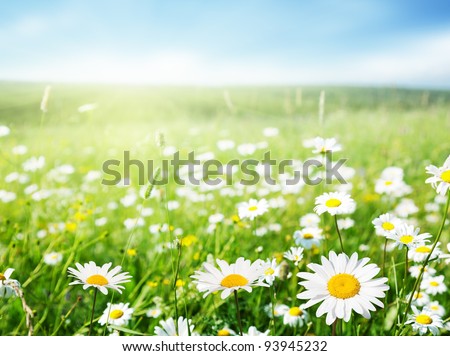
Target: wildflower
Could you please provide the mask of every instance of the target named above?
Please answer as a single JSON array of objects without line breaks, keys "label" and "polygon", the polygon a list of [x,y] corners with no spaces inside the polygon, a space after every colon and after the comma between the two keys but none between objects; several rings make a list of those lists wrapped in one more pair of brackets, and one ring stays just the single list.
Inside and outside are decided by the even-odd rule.
[{"label": "wildflower", "polygon": [[279,129],[274,127],[267,127],[263,129],[263,135],[266,137],[274,137],[278,135],[279,133]]},{"label": "wildflower", "polygon": [[13,287],[13,285],[17,287],[20,287],[20,283],[16,280],[10,278],[15,269],[9,268],[8,268],[4,273],[0,273],[0,298],[9,298],[14,295],[16,295],[16,293]]},{"label": "wildflower", "polygon": [[336,138],[328,138],[316,137],[312,143],[314,148],[312,152],[315,153],[320,153],[324,154],[328,152],[337,152],[342,150],[342,145],[338,144]]},{"label": "wildflower", "polygon": [[32,157],[23,163],[22,166],[24,170],[24,171],[33,172],[34,172],[42,168],[45,164],[45,157],[41,156],[37,157]]},{"label": "wildflower", "polygon": [[348,194],[340,192],[334,192],[330,193],[325,193],[315,199],[316,206],[314,210],[319,216],[325,212],[332,214],[330,215],[343,214],[348,214],[354,211],[356,206],[354,200]]},{"label": "wildflower", "polygon": [[429,237],[430,238],[432,234],[426,233],[419,234],[421,228],[415,228],[414,226],[406,224],[402,224],[397,227],[388,234],[386,238],[394,240],[394,247],[398,245],[399,249],[405,246],[409,249],[416,247],[427,242]]},{"label": "wildflower", "polygon": [[240,219],[247,218],[251,220],[253,220],[258,216],[262,215],[266,212],[267,212],[269,208],[268,203],[266,199],[262,199],[259,201],[255,199],[250,199],[249,202],[245,202],[240,204],[238,208],[238,212],[239,216]]},{"label": "wildflower", "polygon": [[1,125],[0,126],[0,137],[4,137],[9,135],[10,134],[10,130],[7,126]]},{"label": "wildflower", "polygon": [[92,261],[83,265],[76,263],[77,269],[69,268],[69,276],[78,279],[68,285],[75,285],[79,284],[83,285],[83,289],[87,289],[90,287],[96,288],[105,295],[108,294],[108,288],[113,289],[120,293],[122,293],[121,289],[125,288],[120,284],[129,282],[132,277],[126,272],[121,273],[121,266],[117,266],[110,271],[109,270],[112,264],[113,263],[105,263],[102,267],[98,266]]},{"label": "wildflower", "polygon": [[217,331],[217,336],[232,336],[236,335],[236,332],[233,330],[227,327],[225,327]]},{"label": "wildflower", "polygon": [[433,165],[426,166],[426,173],[431,175],[433,175],[424,181],[431,184],[438,194],[445,196],[450,187],[450,154],[445,161],[442,167],[437,167]]},{"label": "wildflower", "polygon": [[269,286],[273,285],[274,282],[277,277],[279,277],[280,266],[277,263],[275,258],[271,259],[273,260],[268,259],[262,266],[263,274],[260,278],[261,281],[265,281]]},{"label": "wildflower", "polygon": [[446,312],[444,307],[438,302],[436,301],[432,301],[427,305],[427,309],[429,309],[431,313],[439,315],[441,317],[443,317],[444,316]]},{"label": "wildflower", "polygon": [[177,326],[175,326],[175,322],[173,318],[170,318],[166,320],[161,320],[160,323],[161,326],[155,326],[155,334],[158,336],[189,336],[189,330],[193,336],[194,325],[191,322],[191,320],[188,320],[181,316],[177,320]]},{"label": "wildflower", "polygon": [[[413,297],[412,301],[414,305],[419,306],[424,306],[430,302],[430,299],[428,295],[424,292],[420,291],[416,291],[413,296]],[[410,300],[409,299],[411,295],[412,294],[408,294],[406,298],[406,300]]]},{"label": "wildflower", "polygon": [[320,246],[321,241],[323,238],[322,229],[315,227],[308,227],[301,230],[295,231],[293,236],[296,244],[300,245],[306,249],[310,249],[314,246]]},{"label": "wildflower", "polygon": [[337,220],[338,226],[340,230],[345,230],[349,229],[354,226],[354,220],[350,218],[347,218],[343,219],[339,219]]},{"label": "wildflower", "polygon": [[335,252],[331,251],[328,259],[322,255],[322,265],[312,263],[307,266],[315,273],[301,272],[296,275],[305,280],[299,283],[307,289],[296,297],[300,299],[309,299],[307,303],[302,307],[305,309],[316,304],[322,302],[316,313],[317,318],[327,313],[326,322],[329,326],[338,318],[348,322],[351,316],[352,310],[368,319],[370,318],[370,311],[375,311],[374,304],[383,308],[383,303],[377,298],[385,298],[385,292],[390,287],[386,284],[387,278],[372,279],[381,270],[374,264],[366,264],[371,260],[368,258],[359,259],[357,253],[353,253],[350,259],[346,254],[342,253],[337,256]]},{"label": "wildflower", "polygon": [[295,266],[298,266],[299,262],[301,261],[303,257],[303,253],[304,249],[300,247],[291,247],[289,251],[285,252],[283,256],[287,259],[293,262]]},{"label": "wildflower", "polygon": [[161,309],[157,308],[152,308],[148,310],[147,309],[146,315],[147,317],[154,318],[158,318],[162,313]]},{"label": "wildflower", "polygon": [[295,306],[290,308],[284,313],[283,318],[283,323],[290,326],[295,327],[295,326],[302,327],[304,324],[308,319],[308,314],[304,309],[303,311],[303,306]]},{"label": "wildflower", "polygon": [[303,228],[310,227],[316,227],[318,226],[320,222],[320,217],[316,214],[314,213],[310,213],[305,215],[300,218],[300,226],[305,227]]},{"label": "wildflower", "polygon": [[442,275],[438,275],[440,276],[429,277],[423,280],[421,284],[421,289],[425,290],[426,293],[433,295],[441,294],[447,291],[447,287],[444,282],[444,276]]},{"label": "wildflower", "polygon": [[432,313],[428,308],[424,308],[420,311],[414,306],[412,306],[413,313],[410,317],[405,324],[412,324],[413,331],[415,332],[419,331],[419,334],[422,335],[427,334],[429,330],[433,335],[439,335],[439,328],[442,328],[443,326],[442,320],[440,316]]},{"label": "wildflower", "polygon": [[206,262],[202,265],[207,272],[197,271],[190,277],[196,280],[195,281],[198,290],[206,293],[202,296],[205,297],[211,293],[218,291],[222,291],[221,296],[222,299],[226,299],[231,293],[240,289],[243,289],[250,293],[255,286],[267,286],[266,284],[260,281],[261,276],[264,275],[263,264],[261,260],[258,260],[252,263],[242,257],[239,257],[234,264],[229,264],[225,261],[218,259],[216,261],[221,270],[218,269],[211,264]]},{"label": "wildflower", "polygon": [[376,234],[380,236],[386,236],[401,224],[401,220],[397,218],[393,215],[389,213],[386,213],[381,215],[377,218],[372,221],[373,226],[374,224]]},{"label": "wildflower", "polygon": [[261,332],[254,326],[250,326],[247,333],[244,333],[243,336],[268,336],[270,330],[266,330],[265,332]]},{"label": "wildflower", "polygon": [[107,303],[107,307],[104,311],[98,322],[102,325],[104,325],[107,323],[110,325],[123,326],[128,324],[129,320],[131,320],[134,309],[129,307],[129,303],[123,304],[125,303],[121,303],[115,304]]},{"label": "wildflower", "polygon": [[[430,253],[432,249],[432,245],[421,244],[416,247],[412,248],[408,251],[408,258],[413,261],[417,263],[422,262],[425,260]],[[438,243],[432,253],[430,259],[433,259],[441,255],[441,251],[438,247],[440,243]]]},{"label": "wildflower", "polygon": [[[417,278],[418,278],[423,267],[422,265],[414,265],[409,268],[409,272],[410,272],[412,277]],[[433,268],[429,266],[426,266],[424,271],[423,276],[424,279],[434,275],[436,272],[437,271]]]},{"label": "wildflower", "polygon": [[62,260],[63,256],[61,253],[55,252],[52,252],[45,254],[43,258],[45,264],[53,266],[59,264]]}]

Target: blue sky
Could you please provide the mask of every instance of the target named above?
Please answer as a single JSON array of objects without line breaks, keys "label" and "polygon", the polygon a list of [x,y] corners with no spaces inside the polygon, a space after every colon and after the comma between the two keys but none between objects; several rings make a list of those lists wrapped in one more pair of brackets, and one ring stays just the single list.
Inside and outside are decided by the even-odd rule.
[{"label": "blue sky", "polygon": [[326,1],[286,0],[174,0],[146,1],[142,0],[110,1],[75,0],[61,1],[37,1],[0,2],[0,80],[151,83],[157,84],[231,85],[236,84],[314,84],[395,85],[425,87],[450,87],[450,2],[433,0],[330,0]]}]

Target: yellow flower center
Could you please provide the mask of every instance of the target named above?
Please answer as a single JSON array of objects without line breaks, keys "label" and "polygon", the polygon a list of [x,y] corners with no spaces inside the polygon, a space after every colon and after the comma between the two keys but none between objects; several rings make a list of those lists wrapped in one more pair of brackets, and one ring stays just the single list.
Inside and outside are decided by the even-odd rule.
[{"label": "yellow flower center", "polygon": [[247,209],[250,211],[256,211],[257,210],[257,206],[251,206]]},{"label": "yellow flower center", "polygon": [[228,330],[224,329],[222,329],[218,331],[217,336],[230,336],[231,334]]},{"label": "yellow flower center", "polygon": [[407,244],[411,243],[414,239],[413,236],[409,235],[404,235],[400,237],[400,242],[404,243],[402,244]]},{"label": "yellow flower center", "polygon": [[331,295],[337,298],[342,299],[346,299],[351,298],[358,294],[360,290],[361,286],[359,281],[352,275],[345,273],[335,274],[328,282],[327,287]]},{"label": "yellow flower center", "polygon": [[388,186],[392,185],[394,183],[391,181],[385,181],[385,185]]},{"label": "yellow flower center", "polygon": [[417,247],[415,251],[419,253],[427,253],[431,252],[431,248],[430,248],[426,246],[419,246],[421,247]]},{"label": "yellow flower center", "polygon": [[420,324],[427,325],[431,324],[432,322],[432,318],[430,316],[423,314],[419,314],[421,315],[416,316],[416,322]]},{"label": "yellow flower center", "polygon": [[247,285],[248,281],[246,278],[239,274],[231,274],[223,278],[221,282],[221,286],[228,288],[238,287],[242,286]]},{"label": "yellow flower center", "polygon": [[388,230],[389,231],[394,229],[394,225],[392,223],[388,222],[383,222],[382,225],[381,225],[384,230]]},{"label": "yellow flower center", "polygon": [[266,274],[264,275],[273,275],[275,271],[270,267],[267,269],[266,269],[264,273]]},{"label": "yellow flower center", "polygon": [[87,278],[86,281],[87,284],[103,286],[108,284],[108,281],[104,276],[96,274],[97,275],[93,275]]},{"label": "yellow flower center", "polygon": [[5,278],[4,274],[0,273],[0,281],[2,281],[6,280],[6,276]]},{"label": "yellow flower center", "polygon": [[110,319],[114,319],[114,320],[118,319],[122,317],[124,313],[122,310],[115,310],[111,311],[110,315]]},{"label": "yellow flower center", "polygon": [[439,307],[436,305],[432,305],[430,308],[430,309],[435,311],[439,310]]},{"label": "yellow flower center", "polygon": [[303,312],[299,307],[293,307],[289,309],[289,314],[292,316],[300,316],[304,313]]},{"label": "yellow flower center", "polygon": [[305,233],[303,236],[304,239],[310,239],[314,238],[313,234],[309,233]]},{"label": "yellow flower center", "polygon": [[332,207],[338,207],[343,203],[339,200],[334,198],[330,198],[332,199],[327,200],[325,204],[326,206],[331,208]]},{"label": "yellow flower center", "polygon": [[429,284],[434,287],[440,286],[439,285],[439,283],[435,281],[431,281]]},{"label": "yellow flower center", "polygon": [[52,254],[50,257],[50,259],[55,260],[59,257],[58,256],[57,254]]},{"label": "yellow flower center", "polygon": [[441,175],[441,178],[444,182],[449,183],[450,183],[450,170],[448,170],[444,171]]}]

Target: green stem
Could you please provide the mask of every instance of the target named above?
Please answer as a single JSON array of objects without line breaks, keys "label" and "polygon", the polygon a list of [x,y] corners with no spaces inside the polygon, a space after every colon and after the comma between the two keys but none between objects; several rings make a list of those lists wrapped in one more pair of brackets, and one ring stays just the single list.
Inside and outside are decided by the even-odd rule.
[{"label": "green stem", "polygon": [[92,331],[93,322],[95,310],[96,299],[98,290],[99,289],[95,288],[94,293],[93,305],[92,306],[91,316],[89,329],[88,336],[90,336]]},{"label": "green stem", "polygon": [[403,283],[404,285],[404,293],[406,293],[407,282],[408,272],[408,248],[405,244],[405,262],[404,279]]},{"label": "green stem", "polygon": [[[176,268],[174,276],[173,286],[174,298],[175,316],[177,321],[179,316],[178,309],[177,287],[176,285],[178,278],[180,266],[182,248],[181,241],[179,241],[178,244],[178,254],[176,264]],[[178,321],[177,323],[176,321],[175,325],[177,333],[178,333]]]},{"label": "green stem", "polygon": [[428,255],[423,264],[418,277],[416,280],[409,298],[408,303],[403,316],[401,325],[400,330],[404,327],[408,312],[411,306],[414,295],[419,285],[419,281],[420,281],[425,271],[427,265],[433,253],[433,252],[439,241],[443,231],[447,217],[450,203],[450,191],[449,191],[442,221],[436,238]]},{"label": "green stem", "polygon": [[386,276],[385,271],[386,265],[387,249],[387,245],[388,241],[386,237],[385,240],[383,253],[383,257],[382,274],[384,276]]},{"label": "green stem", "polygon": [[339,227],[338,226],[337,215],[334,215],[334,218],[336,230],[339,237],[340,244],[342,252],[343,253],[345,253],[344,249],[343,242]]},{"label": "green stem", "polygon": [[272,284],[270,287],[271,306],[272,318],[272,336],[274,336],[276,335],[275,316],[275,308],[276,298],[274,285]]},{"label": "green stem", "polygon": [[234,291],[235,302],[236,308],[236,313],[238,321],[240,336],[243,336],[243,331],[241,319],[239,304],[237,291],[235,289]]}]

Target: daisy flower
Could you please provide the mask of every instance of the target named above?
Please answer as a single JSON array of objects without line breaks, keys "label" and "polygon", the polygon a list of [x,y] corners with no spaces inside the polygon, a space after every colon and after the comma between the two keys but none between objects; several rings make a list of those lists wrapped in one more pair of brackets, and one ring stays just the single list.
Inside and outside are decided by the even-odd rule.
[{"label": "daisy flower", "polygon": [[[417,291],[414,294],[412,301],[413,304],[420,307],[424,306],[430,302],[430,300],[429,296],[425,292]],[[412,294],[408,294],[406,298],[406,300],[410,300],[409,299],[411,295]]]},{"label": "daisy flower", "polygon": [[303,306],[297,307],[299,306],[295,306],[291,308],[290,308],[284,313],[283,318],[283,323],[290,326],[294,327],[296,326],[301,327],[307,322],[308,318],[308,314],[304,309],[303,311]]},{"label": "daisy flower", "polygon": [[102,267],[98,266],[92,261],[83,265],[76,263],[77,269],[69,267],[68,269],[70,278],[71,276],[78,279],[68,285],[75,285],[79,284],[83,285],[83,289],[87,289],[90,287],[96,288],[105,295],[108,294],[108,288],[113,289],[120,293],[122,293],[121,289],[125,288],[119,284],[130,282],[131,276],[126,272],[120,273],[121,269],[121,266],[117,266],[110,271],[109,270],[112,264],[113,263],[105,263]]},{"label": "daisy flower", "polygon": [[45,254],[43,258],[45,264],[53,266],[59,264],[62,260],[63,256],[61,253],[55,252],[52,252]]},{"label": "daisy flower", "polygon": [[424,308],[420,311],[414,306],[412,306],[413,313],[410,317],[405,324],[411,324],[414,332],[419,331],[419,334],[422,335],[427,334],[429,330],[433,335],[439,335],[439,328],[442,328],[443,326],[442,320],[440,316],[431,312],[428,308]]},{"label": "daisy flower", "polygon": [[104,325],[107,323],[110,325],[122,326],[127,325],[129,320],[131,320],[134,309],[129,307],[129,303],[123,304],[125,303],[121,303],[115,304],[107,303],[107,307],[104,311],[98,322],[102,325]]},{"label": "daisy flower", "polygon": [[309,213],[301,217],[299,222],[301,227],[305,227],[303,228],[310,227],[316,227],[318,226],[320,222],[320,218],[317,214],[313,213]]},{"label": "daisy flower", "polygon": [[428,238],[430,238],[432,234],[426,233],[419,234],[421,228],[415,228],[414,226],[406,224],[402,224],[387,234],[386,238],[394,240],[394,248],[396,245],[400,249],[405,246],[409,249],[413,248],[428,242]]},{"label": "daisy flower", "polygon": [[[417,278],[418,278],[423,267],[422,265],[414,265],[409,268],[409,272],[410,272],[412,277]],[[436,270],[433,268],[429,266],[426,266],[423,274],[423,278],[425,279],[432,276],[436,273]]]},{"label": "daisy flower", "polygon": [[10,130],[9,127],[2,125],[0,125],[0,137],[8,136],[10,134]]},{"label": "daisy flower", "polygon": [[266,330],[265,332],[261,332],[254,326],[250,326],[247,333],[244,333],[243,336],[268,336],[270,330]]},{"label": "daisy flower", "polygon": [[10,278],[15,269],[9,268],[3,273],[0,272],[0,298],[9,298],[14,295],[16,295],[16,293],[12,285],[14,285],[18,287],[20,287],[20,283],[16,280]]},{"label": "daisy flower", "polygon": [[420,209],[417,207],[412,199],[402,199],[399,204],[395,207],[394,211],[396,215],[402,218],[406,218],[410,215],[417,213]]},{"label": "daisy flower", "polygon": [[259,201],[255,199],[250,199],[249,202],[245,202],[240,204],[238,208],[238,214],[240,219],[247,218],[251,220],[253,220],[258,216],[262,215],[268,211],[269,207],[268,203],[266,199],[262,199]]},{"label": "daisy flower", "polygon": [[428,309],[434,314],[436,314],[442,317],[444,316],[446,312],[444,307],[437,301],[432,301],[427,305],[427,309]]},{"label": "daisy flower", "polygon": [[191,320],[188,320],[181,316],[177,320],[177,325],[175,325],[175,321],[172,317],[166,320],[161,320],[160,323],[161,326],[156,326],[154,330],[157,336],[179,336],[183,337],[185,336],[189,336],[189,330],[192,336],[193,334],[194,326],[191,322]]},{"label": "daisy flower", "polygon": [[[422,244],[418,246],[413,248],[408,251],[408,258],[413,261],[417,263],[422,262],[425,260],[430,253],[432,249],[431,245]],[[432,253],[430,259],[433,259],[441,255],[441,251],[438,247],[440,243],[438,243]]]},{"label": "daisy flower", "polygon": [[162,313],[161,309],[157,308],[153,308],[148,310],[147,309],[146,315],[147,317],[154,318],[158,318]]},{"label": "daisy flower", "polygon": [[374,225],[376,234],[380,236],[386,236],[401,224],[401,220],[397,218],[393,215],[388,213],[381,215],[373,220],[372,223]]},{"label": "daisy flower", "polygon": [[277,277],[279,277],[280,266],[277,263],[275,258],[271,259],[273,260],[268,259],[267,261],[263,263],[261,268],[262,268],[263,273],[260,278],[260,281],[265,282],[270,286],[273,285],[274,282]]},{"label": "daisy flower", "polygon": [[231,293],[240,289],[244,289],[248,292],[252,292],[252,287],[259,286],[268,286],[260,280],[263,275],[264,277],[263,261],[259,260],[252,263],[250,260],[245,260],[242,256],[236,260],[236,262],[229,265],[226,261],[218,259],[216,261],[220,269],[220,270],[209,263],[204,262],[203,267],[206,271],[197,271],[190,277],[196,280],[193,282],[197,285],[197,289],[201,292],[206,292],[203,296],[204,298],[211,293],[219,291],[222,291],[221,296],[222,299],[226,299]]},{"label": "daisy flower", "polygon": [[439,168],[433,165],[426,166],[426,173],[431,175],[433,175],[424,181],[431,184],[438,194],[445,196],[450,187],[450,154],[445,161],[443,166]]},{"label": "daisy flower", "polygon": [[316,137],[313,142],[313,146],[314,148],[312,152],[315,153],[321,153],[323,154],[329,152],[337,152],[342,150],[342,145],[338,144],[336,138],[328,138]]},{"label": "daisy flower", "polygon": [[227,327],[225,327],[217,331],[217,336],[232,336],[236,335],[236,332],[233,330]]},{"label": "daisy flower", "polygon": [[317,318],[327,313],[326,320],[327,325],[330,325],[338,318],[348,322],[351,316],[353,310],[367,319],[370,319],[370,311],[376,311],[374,304],[382,308],[385,305],[377,298],[385,298],[385,292],[390,288],[386,283],[388,278],[372,278],[379,273],[380,269],[374,264],[366,264],[370,261],[369,257],[358,260],[358,254],[354,252],[350,258],[344,253],[337,254],[331,250],[328,259],[322,255],[322,265],[312,263],[307,266],[315,273],[301,272],[296,275],[306,281],[298,282],[307,289],[296,297],[300,299],[310,299],[303,307],[305,309],[318,303],[322,302],[316,313]]},{"label": "daisy flower", "polygon": [[285,252],[283,256],[290,261],[294,262],[295,266],[298,266],[299,262],[302,261],[304,248],[300,247],[291,247],[289,251]]},{"label": "daisy flower", "polygon": [[323,237],[322,233],[322,229],[315,227],[307,227],[301,230],[295,231],[293,236],[296,244],[300,245],[306,249],[310,249],[314,246],[319,247]]},{"label": "daisy flower", "polygon": [[421,289],[425,290],[426,293],[433,295],[441,294],[447,291],[447,287],[444,282],[444,278],[443,274],[438,276],[430,277],[423,280],[420,287]]},{"label": "daisy flower", "polygon": [[348,214],[354,211],[356,206],[354,200],[349,196],[351,195],[341,192],[333,192],[329,193],[325,193],[316,198],[315,201],[316,207],[315,205],[314,211],[319,215],[320,215],[326,212],[330,213],[331,215],[342,214]]},{"label": "daisy flower", "polygon": [[347,218],[343,219],[339,219],[337,220],[338,226],[340,230],[344,230],[349,229],[354,226],[354,220],[350,218]]}]

